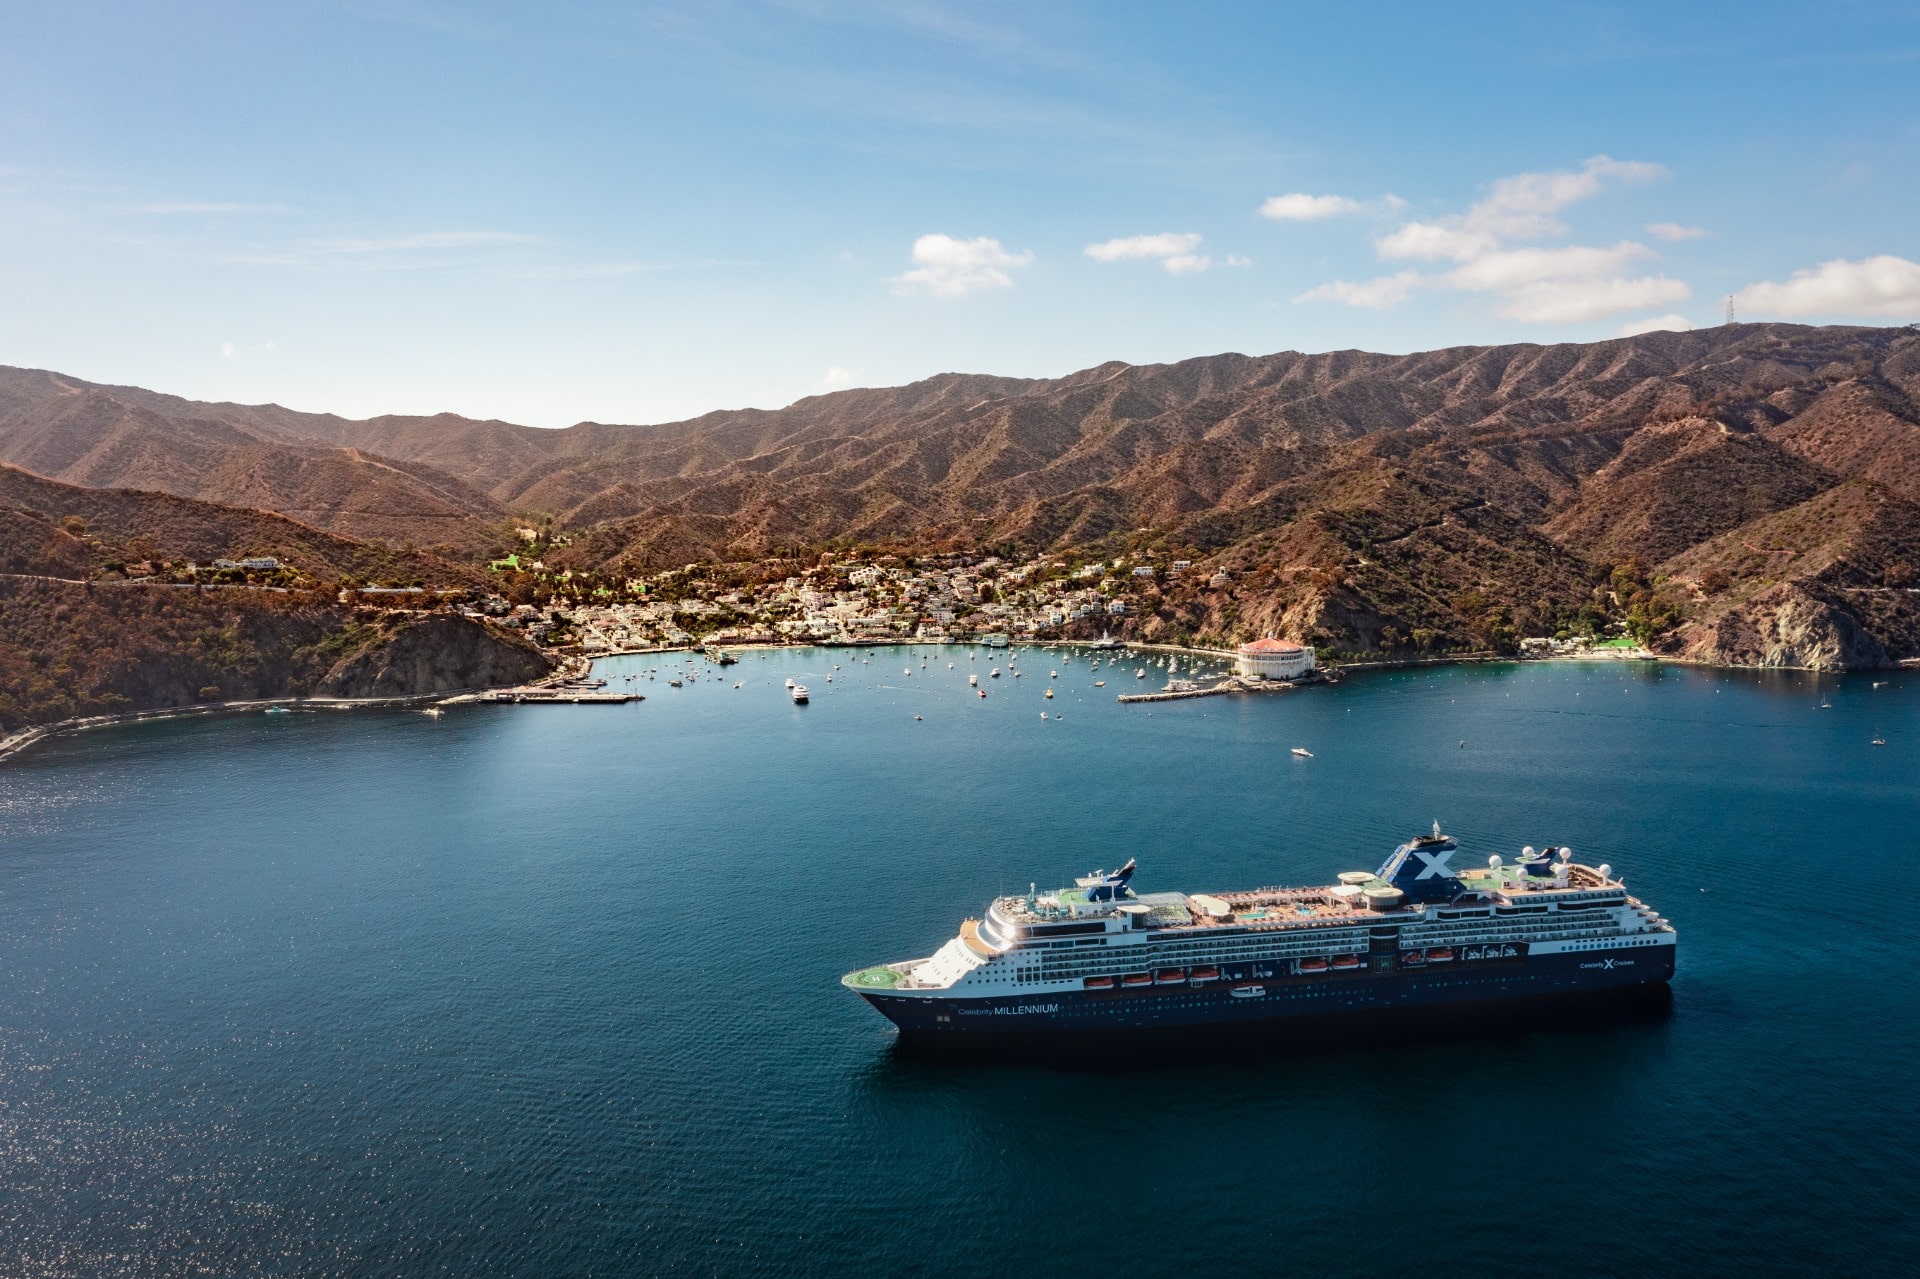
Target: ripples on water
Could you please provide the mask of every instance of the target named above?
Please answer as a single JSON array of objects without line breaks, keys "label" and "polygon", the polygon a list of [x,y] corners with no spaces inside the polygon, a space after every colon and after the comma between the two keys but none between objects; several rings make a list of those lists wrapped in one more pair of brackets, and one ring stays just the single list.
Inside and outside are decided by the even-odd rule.
[{"label": "ripples on water", "polygon": [[[1467,668],[1383,675],[1277,696],[1118,708],[1133,676],[1024,651],[1022,680],[985,678],[1006,655],[769,653],[630,707],[473,707],[446,714],[307,715],[145,725],[56,740],[0,772],[0,1272],[28,1274],[954,1274],[1069,1264],[1140,1275],[1216,1266],[1318,1274],[1872,1270],[1913,1245],[1916,1015],[1904,994],[1916,943],[1898,865],[1920,821],[1918,678],[1822,680],[1608,664]],[[1552,841],[1614,866],[1682,930],[1681,971],[1669,1005],[1364,1042],[1264,1045],[1206,1060],[1146,1058],[980,1067],[898,1052],[887,1024],[835,983],[853,966],[929,952],[988,897],[1139,856],[1146,888],[1328,881],[1439,817],[1478,856]],[[786,703],[786,676],[811,685],[811,707]]]}]

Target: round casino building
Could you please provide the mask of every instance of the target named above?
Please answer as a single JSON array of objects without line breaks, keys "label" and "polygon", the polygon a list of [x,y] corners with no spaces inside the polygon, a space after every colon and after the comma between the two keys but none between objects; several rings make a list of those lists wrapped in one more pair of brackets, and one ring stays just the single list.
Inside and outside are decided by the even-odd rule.
[{"label": "round casino building", "polygon": [[1269,637],[1238,646],[1236,658],[1236,673],[1243,677],[1277,680],[1296,679],[1314,670],[1314,655],[1310,648]]}]

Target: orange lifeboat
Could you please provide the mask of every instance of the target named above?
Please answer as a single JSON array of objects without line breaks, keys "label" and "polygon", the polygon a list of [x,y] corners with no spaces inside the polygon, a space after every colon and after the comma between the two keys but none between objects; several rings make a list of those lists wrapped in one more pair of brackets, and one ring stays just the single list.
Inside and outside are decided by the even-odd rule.
[{"label": "orange lifeboat", "polygon": [[1172,985],[1184,983],[1187,978],[1186,970],[1179,968],[1156,969],[1154,975],[1155,985]]},{"label": "orange lifeboat", "polygon": [[1336,970],[1352,970],[1361,967],[1361,961],[1358,956],[1348,954],[1334,957],[1332,961],[1332,967]]},{"label": "orange lifeboat", "polygon": [[1454,961],[1454,951],[1450,948],[1435,948],[1426,951],[1426,960],[1430,963],[1445,963]]},{"label": "orange lifeboat", "polygon": [[1304,973],[1311,972],[1325,972],[1328,967],[1328,960],[1324,957],[1315,956],[1299,960],[1299,971]]},{"label": "orange lifeboat", "polygon": [[1425,951],[1420,950],[1401,951],[1400,961],[1403,966],[1415,967],[1422,966],[1426,963]]},{"label": "orange lifeboat", "polygon": [[1122,986],[1128,988],[1146,987],[1152,985],[1153,981],[1151,974],[1142,972],[1126,974],[1121,979]]},{"label": "orange lifeboat", "polygon": [[1114,988],[1115,978],[1109,975],[1091,976],[1084,979],[1083,988],[1090,990],[1101,990]]},{"label": "orange lifeboat", "polygon": [[1194,968],[1191,972],[1191,983],[1200,984],[1220,979],[1220,972],[1217,967],[1208,966]]}]

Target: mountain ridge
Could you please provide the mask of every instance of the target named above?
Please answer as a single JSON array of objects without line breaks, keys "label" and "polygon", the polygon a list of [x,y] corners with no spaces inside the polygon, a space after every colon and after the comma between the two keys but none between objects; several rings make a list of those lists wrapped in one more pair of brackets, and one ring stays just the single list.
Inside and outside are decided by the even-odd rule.
[{"label": "mountain ridge", "polygon": [[[1111,361],[1051,379],[944,373],[909,385],[812,395],[782,409],[725,410],[651,426],[588,422],[552,431],[448,414],[354,420],[269,406],[206,405],[128,387],[117,391],[39,371],[0,369],[0,459],[91,483],[145,476],[200,497],[217,491],[355,537],[389,537],[467,557],[507,549],[509,519],[549,517],[575,535],[547,558],[557,569],[634,576],[698,560],[745,560],[858,543],[946,549],[1014,545],[1030,551],[1154,544],[1256,580],[1283,567],[1262,598],[1246,586],[1211,604],[1197,592],[1168,591],[1131,625],[1138,634],[1234,636],[1269,627],[1343,651],[1414,651],[1504,640],[1516,628],[1557,629],[1601,606],[1665,631],[1711,615],[1722,575],[1687,558],[1694,549],[1843,489],[1843,506],[1883,492],[1882,516],[1855,524],[1850,556],[1883,559],[1920,488],[1920,335],[1906,329],[1755,324],[1579,343],[1460,347],[1397,356],[1365,352],[1222,354],[1148,366]],[[1917,651],[1897,612],[1862,621],[1888,662]],[[1623,597],[1609,576],[1624,565],[1631,585]]]}]

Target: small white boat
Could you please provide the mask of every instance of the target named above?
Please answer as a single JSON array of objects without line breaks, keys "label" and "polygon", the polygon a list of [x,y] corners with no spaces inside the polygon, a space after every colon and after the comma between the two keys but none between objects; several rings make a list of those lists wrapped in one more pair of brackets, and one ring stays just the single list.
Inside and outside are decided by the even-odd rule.
[{"label": "small white boat", "polygon": [[1046,711],[1040,712],[1040,716],[1043,720],[1047,720],[1049,717]]},{"label": "small white boat", "polygon": [[807,704],[809,700],[808,691],[804,685],[794,684],[791,689],[792,701],[796,704]]},{"label": "small white boat", "polygon": [[1871,740],[1871,745],[1878,747],[1886,745],[1885,739],[1881,738],[1876,738]]},{"label": "small white boat", "polygon": [[997,668],[993,668],[990,672],[990,678],[999,678],[1001,674],[1000,670]]},{"label": "small white boat", "polygon": [[1095,687],[1105,687],[1105,680],[1097,680],[1093,683]]},{"label": "small white boat", "polygon": [[968,677],[968,682],[969,686],[977,686],[978,682],[977,674],[970,673]]},{"label": "small white boat", "polygon": [[1135,673],[1137,679],[1143,679],[1145,676],[1145,670],[1143,669],[1137,669]]},{"label": "small white boat", "polygon": [[683,686],[683,681],[678,678],[670,678],[668,682],[670,687],[678,688]]},{"label": "small white boat", "polygon": [[1048,699],[1052,699],[1054,696],[1054,690],[1049,686],[1045,691],[1044,696]]},{"label": "small white boat", "polygon": [[1050,679],[1056,679],[1059,677],[1059,673],[1057,669],[1050,670]]},{"label": "small white boat", "polygon": [[795,681],[791,678],[787,678],[785,681],[785,687],[790,690],[796,686]]},{"label": "small white boat", "polygon": [[1312,753],[1304,748],[1296,747],[1291,749],[1291,753],[1296,756],[1303,758],[1313,758]]},{"label": "small white boat", "polygon": [[423,709],[421,713],[429,717],[437,718],[441,717],[444,713],[443,709],[438,706],[430,706]]},{"label": "small white boat", "polygon": [[1252,984],[1234,986],[1231,990],[1231,997],[1238,999],[1254,998],[1263,997],[1266,992],[1263,986]]}]

